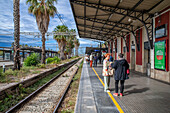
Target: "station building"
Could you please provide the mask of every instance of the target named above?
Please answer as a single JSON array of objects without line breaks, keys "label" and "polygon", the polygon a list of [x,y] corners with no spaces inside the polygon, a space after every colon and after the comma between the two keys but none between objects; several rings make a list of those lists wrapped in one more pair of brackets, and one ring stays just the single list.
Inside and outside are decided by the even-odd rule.
[{"label": "station building", "polygon": [[141,73],[155,79],[170,83],[170,22],[170,1],[168,0],[113,0],[70,0],[70,2],[74,16],[80,38],[86,38],[104,41],[108,42],[108,50],[116,60],[118,57],[118,53],[123,53],[128,62],[130,66],[130,69]]}]

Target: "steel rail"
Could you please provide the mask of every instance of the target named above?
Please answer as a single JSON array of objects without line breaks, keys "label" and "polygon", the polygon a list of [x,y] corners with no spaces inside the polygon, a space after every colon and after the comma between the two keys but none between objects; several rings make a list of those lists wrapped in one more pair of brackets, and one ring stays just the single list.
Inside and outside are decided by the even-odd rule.
[{"label": "steel rail", "polygon": [[76,72],[69,82],[66,88],[65,89],[65,90],[61,97],[54,110],[53,113],[57,113],[57,111],[61,104],[70,86],[73,80],[72,80],[78,71],[79,67],[78,68]]},{"label": "steel rail", "polygon": [[18,103],[12,107],[7,111],[4,113],[13,113],[14,112],[29,101],[38,94],[42,92],[41,91],[49,85],[61,75],[74,65],[76,63],[81,59],[76,59],[78,60],[73,61],[73,63],[69,65],[68,66],[65,70],[64,68],[64,71],[60,72],[57,76],[54,77],[49,81],[43,85],[35,91],[29,95],[24,99],[22,100]]}]

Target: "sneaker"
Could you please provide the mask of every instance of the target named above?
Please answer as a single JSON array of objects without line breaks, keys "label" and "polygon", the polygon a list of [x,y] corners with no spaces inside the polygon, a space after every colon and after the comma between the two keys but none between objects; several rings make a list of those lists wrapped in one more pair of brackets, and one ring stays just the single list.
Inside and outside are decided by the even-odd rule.
[{"label": "sneaker", "polygon": [[118,96],[118,93],[113,93],[114,96]]},{"label": "sneaker", "polygon": [[123,93],[120,93],[121,98],[123,95]]}]

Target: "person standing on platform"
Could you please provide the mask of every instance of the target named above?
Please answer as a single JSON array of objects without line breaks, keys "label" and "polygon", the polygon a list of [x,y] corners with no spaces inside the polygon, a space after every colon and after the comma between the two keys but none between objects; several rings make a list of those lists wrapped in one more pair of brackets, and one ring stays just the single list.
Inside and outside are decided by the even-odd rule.
[{"label": "person standing on platform", "polygon": [[94,57],[94,66],[96,66],[97,68],[97,63],[98,59],[96,54]]},{"label": "person standing on platform", "polygon": [[128,77],[127,70],[129,69],[129,65],[127,61],[123,58],[123,54],[119,53],[118,56],[118,60],[115,60],[115,62],[111,64],[111,67],[115,69],[115,74],[114,79],[115,77],[115,93],[112,95],[117,96],[118,96],[118,86],[119,80],[121,85],[120,90],[120,96],[123,96],[124,87],[124,83],[125,81]]},{"label": "person standing on platform", "polygon": [[85,58],[85,63],[88,63],[88,57],[86,53]]},{"label": "person standing on platform", "polygon": [[106,92],[110,92],[109,87],[110,81],[110,77],[108,72],[108,68],[109,64],[110,55],[108,52],[106,55],[105,53],[105,58],[103,62],[103,69],[104,83],[105,84],[104,91]]},{"label": "person standing on platform", "polygon": [[90,67],[92,67],[93,60],[93,56],[91,52],[90,59]]},{"label": "person standing on platform", "polygon": [[102,63],[104,61],[105,57],[105,55],[103,55],[102,59]]},{"label": "person standing on platform", "polygon": [[99,62],[101,65],[101,54],[99,54],[98,57]]}]

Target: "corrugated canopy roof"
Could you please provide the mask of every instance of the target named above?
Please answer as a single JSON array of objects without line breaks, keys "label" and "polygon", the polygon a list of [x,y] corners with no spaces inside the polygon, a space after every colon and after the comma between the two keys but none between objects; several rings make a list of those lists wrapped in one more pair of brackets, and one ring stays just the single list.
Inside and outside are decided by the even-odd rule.
[{"label": "corrugated canopy roof", "polygon": [[148,41],[150,37],[151,38],[152,38],[149,33],[151,33],[149,31],[152,26],[152,18],[154,14],[169,6],[170,2],[170,0],[70,0],[71,5],[72,9],[75,19],[78,31],[80,38],[87,38],[105,41],[109,41],[115,37],[119,36],[121,37],[133,32],[137,29],[142,26],[145,26],[146,30],[148,30]]}]

